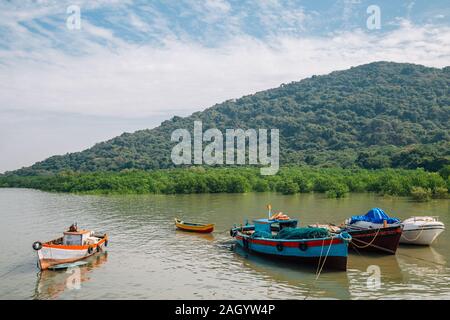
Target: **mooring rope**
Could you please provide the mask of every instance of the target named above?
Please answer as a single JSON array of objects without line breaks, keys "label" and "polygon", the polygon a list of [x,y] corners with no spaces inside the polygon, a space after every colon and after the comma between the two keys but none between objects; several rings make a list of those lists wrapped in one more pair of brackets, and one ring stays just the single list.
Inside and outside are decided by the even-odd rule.
[{"label": "mooring rope", "polygon": [[358,239],[354,237],[352,237],[352,241],[355,240],[366,244],[367,245],[360,246],[355,243],[353,243],[355,246],[361,249],[363,249],[372,245],[376,239],[381,229],[382,228],[379,228],[376,233],[373,239],[368,243],[362,240]]},{"label": "mooring rope", "polygon": [[[332,240],[334,239],[334,236],[332,236],[331,239],[328,249],[323,261],[322,266],[321,264],[321,260],[323,252],[325,237],[322,241],[321,252],[319,259],[318,265],[316,271],[316,276],[310,287],[307,292],[305,296],[304,300],[308,299],[309,296],[312,289],[315,288],[315,285],[320,276],[324,266],[325,266],[326,260],[329,254],[330,249],[332,244]],[[321,265],[320,269],[319,268],[320,265]]]},{"label": "mooring rope", "polygon": [[432,264],[442,266],[448,267],[447,263],[441,263],[427,260],[422,258],[416,257],[402,253],[397,252],[397,255],[399,255],[414,259],[415,259],[426,262]]},{"label": "mooring rope", "polygon": [[321,262],[323,251],[325,238],[323,238],[322,241],[321,251],[318,264],[316,270],[316,275],[318,274],[319,268]]},{"label": "mooring rope", "polygon": [[[334,236],[332,236],[330,242],[327,253],[325,256],[324,260],[318,274],[316,274],[316,279],[314,280],[317,280],[319,278],[323,268],[324,267],[328,256],[332,245],[332,242],[334,238]],[[319,259],[319,263],[320,265],[320,261]]]},{"label": "mooring rope", "polygon": [[20,264],[14,267],[10,270],[0,275],[0,279],[1,279],[14,272],[15,271],[16,271],[22,267],[22,268],[27,266],[24,264]]},{"label": "mooring rope", "polygon": [[[382,251],[384,251],[390,253],[395,253],[395,251],[393,250],[387,249],[380,246],[376,245],[372,243],[371,246]],[[366,244],[368,243],[362,240],[358,239],[358,241]],[[359,247],[361,250],[361,248],[365,248],[368,246],[362,246],[364,247]],[[358,246],[354,246],[354,248],[358,248]]]},{"label": "mooring rope", "polygon": [[354,249],[357,253],[364,261],[364,262],[368,262],[367,258],[364,257],[357,248],[358,247],[354,247]]},{"label": "mooring rope", "polygon": [[[405,236],[404,232],[406,231],[404,229],[401,236],[402,237],[408,241],[416,241],[418,238],[419,240],[419,238],[425,229],[422,227],[418,235],[413,239],[409,239],[409,238]],[[413,230],[406,230],[409,231],[415,231]]]}]

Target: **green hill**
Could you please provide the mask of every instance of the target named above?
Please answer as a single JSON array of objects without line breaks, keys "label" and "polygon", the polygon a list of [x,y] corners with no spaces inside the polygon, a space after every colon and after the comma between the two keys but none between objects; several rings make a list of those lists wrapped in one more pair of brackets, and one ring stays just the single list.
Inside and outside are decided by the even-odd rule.
[{"label": "green hill", "polygon": [[20,175],[34,175],[67,170],[78,171],[118,171],[134,168],[143,170],[174,167],[169,156],[174,143],[169,140],[172,131],[179,128],[192,129],[194,120],[203,120],[203,130],[213,127],[223,130],[227,128],[278,128],[280,132],[280,165],[294,164],[327,167],[343,167],[384,168],[388,167],[409,168],[423,167],[434,172],[450,162],[450,67],[439,69],[410,64],[383,62],[377,62],[322,76],[315,76],[301,81],[284,84],[279,87],[218,104],[185,118],[175,117],[164,122],[157,128],[124,134],[108,141],[99,143],[84,151],[52,157],[12,173]]}]

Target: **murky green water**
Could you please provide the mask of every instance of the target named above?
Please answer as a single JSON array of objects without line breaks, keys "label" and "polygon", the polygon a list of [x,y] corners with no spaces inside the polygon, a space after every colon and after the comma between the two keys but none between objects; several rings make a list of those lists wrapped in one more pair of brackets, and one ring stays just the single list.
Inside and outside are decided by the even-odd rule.
[{"label": "murky green water", "polygon": [[[274,208],[300,220],[301,225],[319,222],[341,223],[349,215],[366,213],[371,207],[380,207],[392,215],[404,218],[414,215],[437,215],[448,227],[450,223],[450,200],[437,200],[427,203],[418,203],[402,198],[384,198],[366,194],[353,194],[349,198],[337,200],[311,194],[288,196],[267,193],[235,194],[119,196],[83,196],[46,193],[32,190],[0,189],[0,299],[7,299],[256,299],[363,299],[450,298],[450,233],[447,229],[432,247],[401,247],[396,256],[364,255],[350,254],[348,272],[323,272],[315,282],[315,269],[277,262],[246,254],[238,249],[230,250],[231,240],[228,233],[231,224],[266,216],[265,205],[270,202]],[[90,259],[89,264],[76,270],[39,272],[36,266],[36,256],[30,245],[37,240],[49,240],[60,234],[62,230],[75,221],[81,226],[110,233],[110,243],[107,253]],[[175,216],[190,220],[216,223],[216,231],[210,235],[200,235],[176,231],[172,222]],[[381,282],[379,286],[371,282],[373,264],[381,271]],[[77,275],[82,279],[78,286]]]}]

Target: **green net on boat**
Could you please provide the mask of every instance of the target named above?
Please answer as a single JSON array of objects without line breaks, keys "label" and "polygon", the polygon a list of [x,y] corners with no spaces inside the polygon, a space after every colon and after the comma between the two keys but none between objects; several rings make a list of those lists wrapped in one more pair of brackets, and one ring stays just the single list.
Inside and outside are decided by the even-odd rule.
[{"label": "green net on boat", "polygon": [[305,228],[284,228],[273,238],[280,239],[307,239],[320,238],[324,238],[329,236],[329,232],[327,229],[321,228],[307,227],[303,227]]},{"label": "green net on boat", "polygon": [[252,234],[252,238],[278,239],[308,239],[321,238],[330,237],[328,229],[320,228],[307,227],[301,228],[293,228],[287,227],[284,228],[274,236],[270,233],[262,231],[257,231]]}]

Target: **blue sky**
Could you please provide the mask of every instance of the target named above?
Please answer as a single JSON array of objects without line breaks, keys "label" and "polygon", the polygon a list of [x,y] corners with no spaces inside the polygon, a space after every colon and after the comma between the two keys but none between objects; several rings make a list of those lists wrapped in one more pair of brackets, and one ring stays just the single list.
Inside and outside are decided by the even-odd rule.
[{"label": "blue sky", "polygon": [[[153,127],[174,115],[187,115],[219,102],[307,77],[378,60],[418,63],[436,67],[450,65],[450,6],[443,0],[426,1],[304,0],[277,0],[245,1],[231,0],[125,1],[3,0],[0,6],[0,172],[26,166],[51,155],[81,150],[123,132]],[[67,7],[77,5],[81,13],[81,29],[67,29]],[[379,6],[381,16],[380,29],[369,29],[366,22],[369,16],[366,9],[371,5]]]}]

